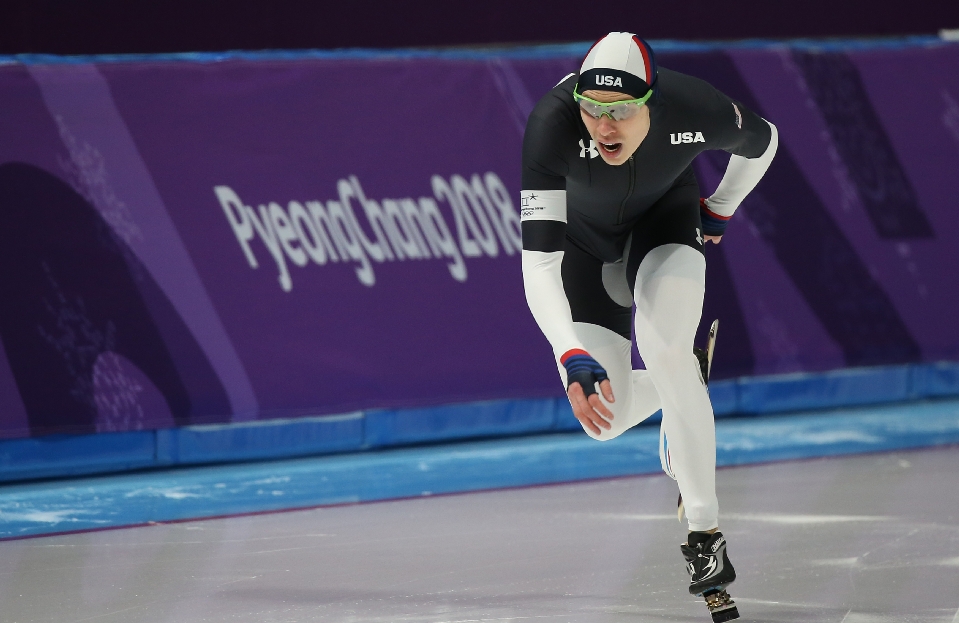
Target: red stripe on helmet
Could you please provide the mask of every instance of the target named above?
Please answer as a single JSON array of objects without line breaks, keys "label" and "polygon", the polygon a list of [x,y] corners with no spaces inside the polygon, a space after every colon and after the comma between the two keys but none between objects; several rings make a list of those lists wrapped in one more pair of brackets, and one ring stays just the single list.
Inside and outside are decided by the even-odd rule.
[{"label": "red stripe on helmet", "polygon": [[634,35],[633,39],[640,50],[643,58],[646,75],[645,81],[650,85],[652,84],[652,66],[648,50],[639,37]]}]

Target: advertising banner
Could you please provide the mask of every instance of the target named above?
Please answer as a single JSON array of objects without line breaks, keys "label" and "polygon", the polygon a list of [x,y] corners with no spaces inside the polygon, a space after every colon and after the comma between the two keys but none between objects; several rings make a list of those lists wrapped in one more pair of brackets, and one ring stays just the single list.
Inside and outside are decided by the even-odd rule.
[{"label": "advertising banner", "polygon": [[[562,395],[551,352],[527,310],[520,271],[519,184],[521,140],[526,117],[539,97],[579,64],[579,57],[406,58],[386,56],[370,58],[180,61],[0,64],[0,437],[112,431],[339,413],[360,409],[413,407],[482,400]],[[959,249],[950,235],[959,204],[959,46],[818,52],[779,48],[660,54],[661,65],[703,78],[778,125],[782,145],[770,171],[733,220],[721,245],[708,250],[706,319],[721,318],[723,335],[714,373],[719,377],[959,359],[956,277]],[[719,183],[728,155],[718,152],[702,155],[695,166],[705,196]]]}]

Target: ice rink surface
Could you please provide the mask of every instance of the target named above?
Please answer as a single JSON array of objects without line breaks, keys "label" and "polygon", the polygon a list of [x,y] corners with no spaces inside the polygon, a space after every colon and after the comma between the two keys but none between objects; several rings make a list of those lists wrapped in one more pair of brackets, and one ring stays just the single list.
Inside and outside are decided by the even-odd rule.
[{"label": "ice rink surface", "polygon": [[[5,623],[52,622],[353,622],[608,622],[711,621],[703,603],[686,592],[687,577],[677,544],[686,536],[675,515],[676,484],[664,476],[650,476],[345,506],[0,542],[0,622]],[[959,447],[939,449],[791,462],[723,469],[718,475],[723,530],[740,579],[729,589],[746,622],[959,622]]]}]

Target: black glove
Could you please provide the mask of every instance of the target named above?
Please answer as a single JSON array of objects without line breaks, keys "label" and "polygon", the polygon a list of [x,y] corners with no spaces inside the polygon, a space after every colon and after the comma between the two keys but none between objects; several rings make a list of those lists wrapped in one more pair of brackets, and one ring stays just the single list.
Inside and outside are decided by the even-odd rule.
[{"label": "black glove", "polygon": [[560,361],[567,371],[567,388],[573,383],[579,383],[587,398],[596,392],[595,384],[608,379],[608,375],[603,367],[584,350],[575,349],[569,351],[562,356]]},{"label": "black glove", "polygon": [[715,236],[723,236],[730,217],[724,217],[715,213],[709,209],[704,198],[700,198],[700,209],[702,226],[704,235]]}]

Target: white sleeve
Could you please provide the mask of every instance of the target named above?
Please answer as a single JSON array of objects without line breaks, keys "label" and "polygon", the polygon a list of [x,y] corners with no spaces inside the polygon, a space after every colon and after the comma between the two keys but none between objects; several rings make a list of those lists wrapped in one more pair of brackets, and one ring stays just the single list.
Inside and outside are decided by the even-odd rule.
[{"label": "white sleeve", "polygon": [[[543,252],[523,249],[522,254],[522,267],[525,293],[528,306],[539,327],[551,345],[557,360],[569,350],[583,348],[574,331],[570,307],[563,286],[561,270],[564,251]],[[523,190],[521,198],[521,221],[555,221],[566,222],[566,190],[535,191]]]},{"label": "white sleeve", "polygon": [[709,210],[722,217],[727,218],[731,217],[742,201],[756,186],[767,170],[778,148],[778,132],[776,126],[767,121],[771,131],[770,141],[765,151],[761,156],[751,159],[736,155],[732,155],[724,175],[714,194],[705,200]]},{"label": "white sleeve", "polygon": [[561,268],[564,252],[543,252],[522,250],[522,260],[524,284],[527,303],[531,312],[539,327],[551,345],[557,360],[565,353],[573,349],[583,349],[583,346],[575,335],[570,307],[563,288],[561,273]]}]

